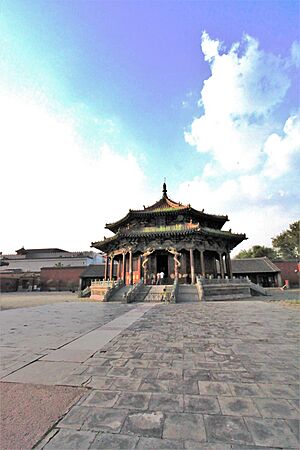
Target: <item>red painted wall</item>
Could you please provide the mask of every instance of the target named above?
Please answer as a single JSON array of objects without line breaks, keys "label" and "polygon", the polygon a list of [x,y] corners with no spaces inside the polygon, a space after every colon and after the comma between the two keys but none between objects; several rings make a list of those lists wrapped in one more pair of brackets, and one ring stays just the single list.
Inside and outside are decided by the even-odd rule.
[{"label": "red painted wall", "polygon": [[299,287],[299,278],[298,265],[297,261],[274,261],[274,263],[281,271],[281,277],[284,284],[285,280],[289,280],[290,287]]},{"label": "red painted wall", "polygon": [[79,279],[81,274],[87,267],[62,267],[60,268],[54,267],[52,268],[41,268],[40,280],[41,286],[41,290],[47,291],[48,290],[58,290],[62,291],[69,290],[77,290],[79,285]]}]

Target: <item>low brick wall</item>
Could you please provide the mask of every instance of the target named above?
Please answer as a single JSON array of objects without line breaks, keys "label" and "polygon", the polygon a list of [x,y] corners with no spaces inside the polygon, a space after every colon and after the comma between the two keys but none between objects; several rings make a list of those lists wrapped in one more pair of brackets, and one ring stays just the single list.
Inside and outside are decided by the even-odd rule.
[{"label": "low brick wall", "polygon": [[299,279],[298,264],[296,260],[294,261],[273,261],[276,265],[281,271],[281,275],[283,284],[284,284],[286,279],[287,281],[288,279],[290,287],[299,287],[299,283],[300,277]]},{"label": "low brick wall", "polygon": [[60,291],[74,291],[78,290],[79,284],[79,279],[81,274],[87,267],[53,267],[51,268],[42,268],[40,276],[41,290],[44,291],[49,291],[53,290]]}]

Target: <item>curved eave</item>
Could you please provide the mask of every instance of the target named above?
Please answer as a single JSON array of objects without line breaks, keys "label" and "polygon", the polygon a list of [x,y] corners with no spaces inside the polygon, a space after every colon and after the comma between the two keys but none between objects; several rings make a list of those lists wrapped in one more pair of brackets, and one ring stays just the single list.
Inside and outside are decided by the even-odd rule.
[{"label": "curved eave", "polygon": [[170,238],[175,237],[179,235],[183,237],[185,236],[200,235],[209,237],[214,238],[221,238],[233,243],[237,245],[247,238],[245,234],[240,234],[203,227],[200,227],[196,229],[191,229],[153,232],[131,231],[127,233],[117,233],[113,236],[104,240],[92,243],[91,246],[106,253],[109,250],[110,244],[119,240],[123,238],[140,238],[144,237],[149,239],[150,238],[154,239],[160,237],[166,238]]},{"label": "curved eave", "polygon": [[214,215],[205,213],[197,210],[191,207],[170,208],[169,209],[163,208],[155,210],[130,210],[123,218],[116,222],[106,224],[105,228],[113,232],[117,231],[119,227],[126,225],[130,220],[130,219],[137,218],[156,216],[167,215],[180,214],[189,213],[195,216],[204,220],[215,222],[219,224],[220,228],[229,220],[227,214],[226,216],[220,215]]}]

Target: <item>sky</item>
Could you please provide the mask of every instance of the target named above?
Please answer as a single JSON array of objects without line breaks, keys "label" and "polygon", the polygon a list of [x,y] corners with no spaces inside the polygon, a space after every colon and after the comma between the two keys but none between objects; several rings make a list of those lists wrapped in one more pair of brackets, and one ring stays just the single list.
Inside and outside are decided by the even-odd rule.
[{"label": "sky", "polygon": [[0,251],[10,253],[23,246],[27,248],[57,247],[69,250],[88,250],[92,242],[111,234],[104,225],[124,217],[129,208],[139,209],[161,198],[162,183],[166,177],[169,197],[213,214],[227,214],[230,220],[223,228],[248,235],[248,240],[239,245],[236,251],[256,245],[271,245],[271,239],[299,218],[300,116],[299,81],[300,53],[299,30],[299,1],[248,1],[244,0],[170,1],[2,0],[0,18],[0,114],[1,118],[0,153],[1,198]]}]

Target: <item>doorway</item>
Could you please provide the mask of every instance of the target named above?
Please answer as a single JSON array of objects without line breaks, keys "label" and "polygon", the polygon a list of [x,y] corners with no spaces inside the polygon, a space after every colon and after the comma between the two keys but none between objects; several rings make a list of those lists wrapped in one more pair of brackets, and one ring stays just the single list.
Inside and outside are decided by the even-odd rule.
[{"label": "doorway", "polygon": [[168,255],[166,254],[158,254],[156,257],[156,261],[157,273],[164,272],[164,278],[167,278],[169,274],[168,267]]}]

